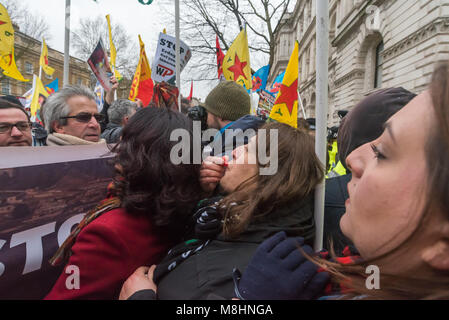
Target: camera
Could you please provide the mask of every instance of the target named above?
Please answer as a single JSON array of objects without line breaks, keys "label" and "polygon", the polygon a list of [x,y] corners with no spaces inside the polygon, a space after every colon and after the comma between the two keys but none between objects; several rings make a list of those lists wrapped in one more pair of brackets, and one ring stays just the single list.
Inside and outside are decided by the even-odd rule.
[{"label": "camera", "polygon": [[327,141],[336,140],[338,136],[339,127],[335,126],[331,128],[328,128],[327,130],[328,134],[327,136]]},{"label": "camera", "polygon": [[207,129],[207,112],[205,108],[199,105],[187,109],[187,113],[188,117],[194,121],[200,121],[201,123],[201,130],[203,131]]}]

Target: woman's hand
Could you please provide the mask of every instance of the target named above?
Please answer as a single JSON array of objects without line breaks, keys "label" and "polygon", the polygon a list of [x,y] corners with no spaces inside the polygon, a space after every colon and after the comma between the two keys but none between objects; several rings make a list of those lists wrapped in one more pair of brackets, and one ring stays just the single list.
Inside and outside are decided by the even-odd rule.
[{"label": "woman's hand", "polygon": [[136,292],[143,290],[153,290],[155,294],[157,291],[157,287],[153,280],[153,275],[156,265],[149,267],[140,267],[127,279],[123,285],[119,296],[119,300],[126,300]]}]

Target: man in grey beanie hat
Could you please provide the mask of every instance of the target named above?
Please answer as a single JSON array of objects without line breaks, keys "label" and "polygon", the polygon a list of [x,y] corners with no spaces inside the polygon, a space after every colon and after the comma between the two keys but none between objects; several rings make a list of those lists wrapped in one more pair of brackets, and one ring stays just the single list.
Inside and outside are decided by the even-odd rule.
[{"label": "man in grey beanie hat", "polygon": [[[226,155],[230,156],[233,150],[240,145],[247,144],[251,136],[245,134],[245,130],[250,129],[257,130],[265,121],[255,116],[249,114],[251,107],[251,101],[250,96],[245,89],[234,81],[222,81],[209,93],[203,106],[207,112],[207,122],[208,128],[219,130],[211,144],[205,147],[204,151],[211,155]],[[233,135],[226,135],[224,130],[235,130]]]},{"label": "man in grey beanie hat", "polygon": [[218,84],[209,94],[206,99],[204,107],[208,113],[208,117],[207,121],[208,127],[220,130],[221,129],[230,123],[250,113],[251,104],[250,97],[243,87],[233,81],[223,81]]}]

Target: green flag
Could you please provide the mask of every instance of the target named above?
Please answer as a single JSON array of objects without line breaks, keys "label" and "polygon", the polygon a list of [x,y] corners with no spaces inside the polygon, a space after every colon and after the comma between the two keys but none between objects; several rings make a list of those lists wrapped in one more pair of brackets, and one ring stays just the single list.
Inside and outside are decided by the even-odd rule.
[{"label": "green flag", "polygon": [[154,1],[152,0],[138,0],[141,4],[146,5],[148,5],[152,3]]}]

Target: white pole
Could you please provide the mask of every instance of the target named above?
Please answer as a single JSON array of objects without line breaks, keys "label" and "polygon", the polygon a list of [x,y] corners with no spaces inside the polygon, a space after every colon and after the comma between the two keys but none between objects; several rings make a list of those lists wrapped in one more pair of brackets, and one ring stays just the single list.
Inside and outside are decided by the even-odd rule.
[{"label": "white pole", "polygon": [[[39,79],[42,79],[41,75],[42,73],[42,66],[40,63],[39,75]],[[43,47],[43,43],[44,39],[42,42],[41,49],[41,57],[42,55]]]},{"label": "white pole", "polygon": [[179,110],[181,113],[181,89],[180,68],[180,15],[179,0],[175,0],[175,18],[176,40],[176,84],[178,88],[179,92],[178,101]]},{"label": "white pole", "polygon": [[301,106],[302,111],[304,119],[306,119],[306,115],[304,107],[302,101],[299,91],[298,89],[298,101]]},{"label": "white pole", "polygon": [[[317,94],[316,105],[316,136],[315,145],[317,156],[324,165],[326,162],[326,138],[328,99],[328,75],[329,23],[329,4],[328,0],[316,0],[316,40],[317,45],[316,52],[316,90]],[[315,214],[316,236],[314,245],[316,250],[321,250],[323,246],[324,209],[325,191],[325,181],[316,187],[315,196]]]},{"label": "white pole", "polygon": [[70,12],[71,0],[66,0],[65,9],[65,33],[64,54],[64,65],[63,84],[64,86],[69,85],[69,63],[70,55],[69,51],[70,37]]}]

